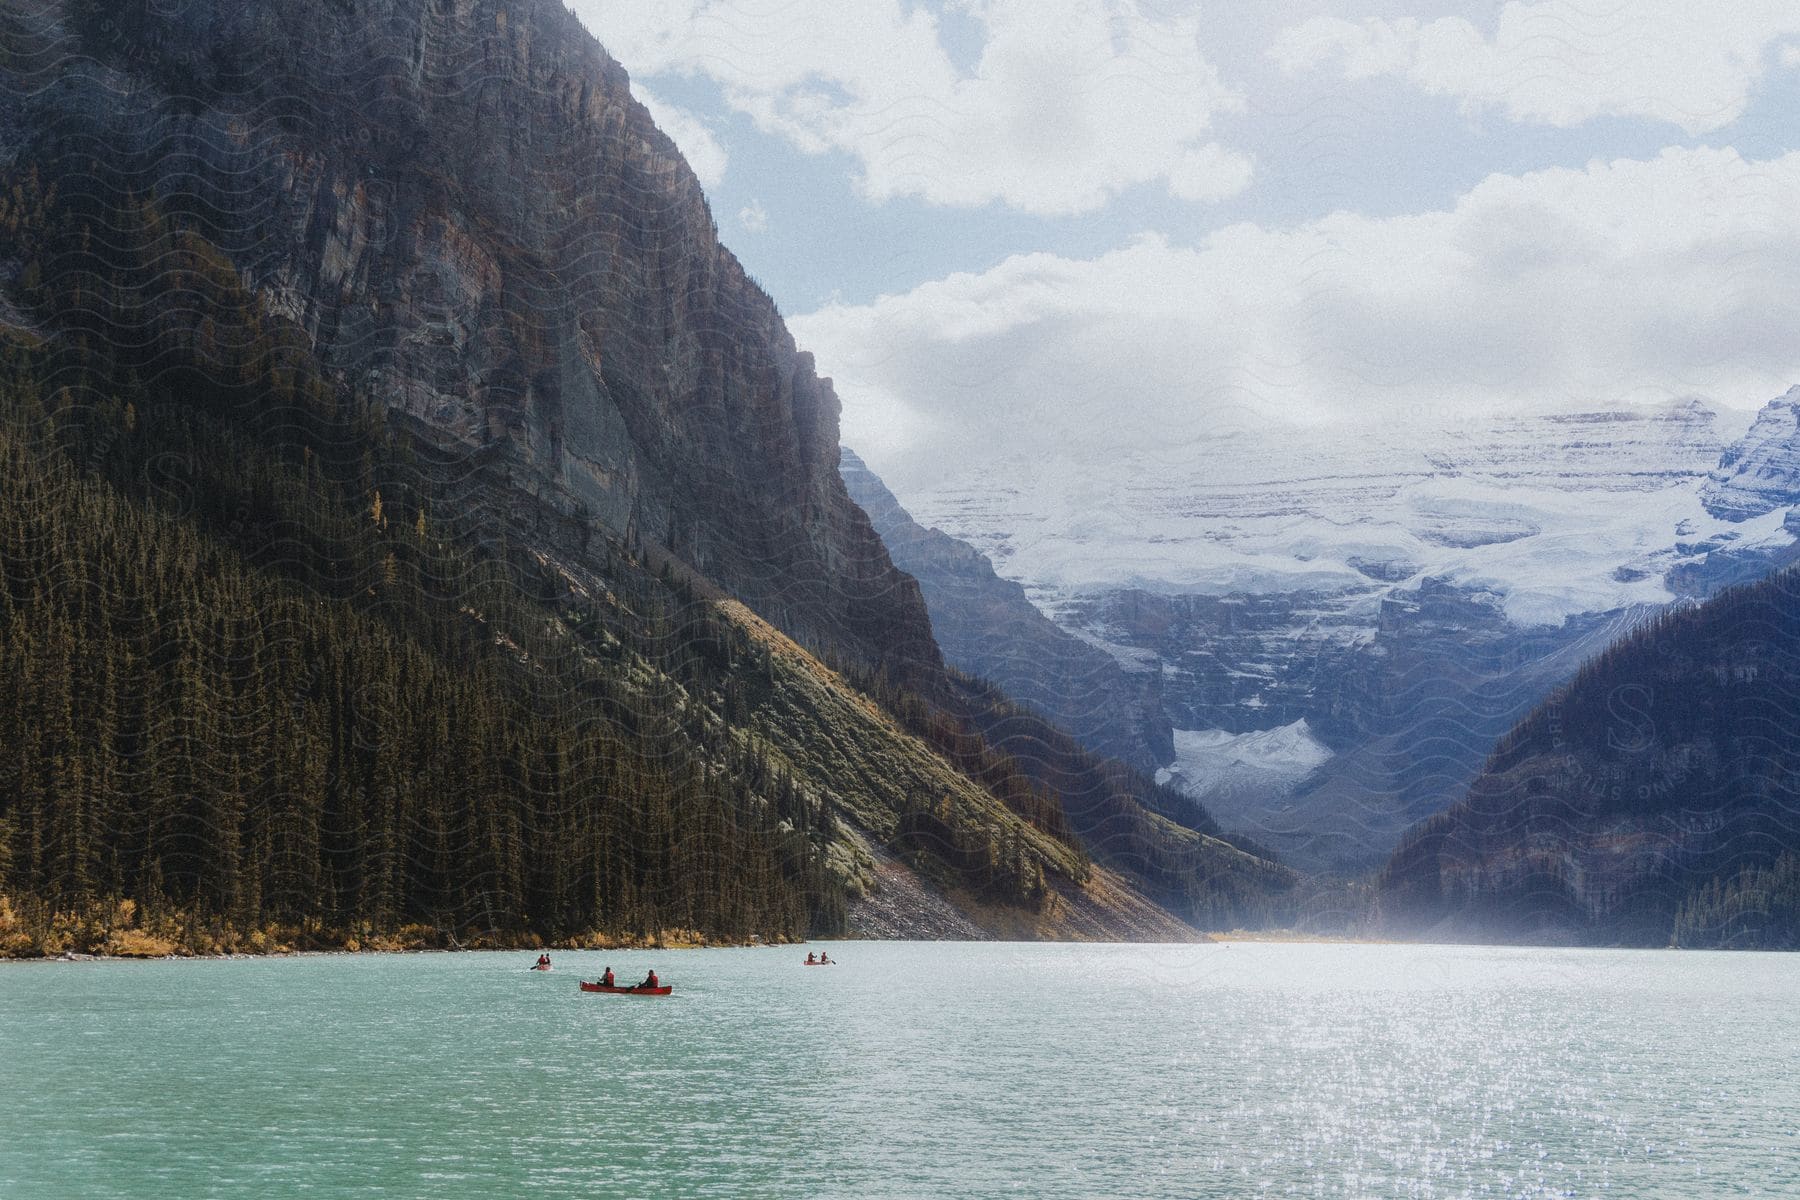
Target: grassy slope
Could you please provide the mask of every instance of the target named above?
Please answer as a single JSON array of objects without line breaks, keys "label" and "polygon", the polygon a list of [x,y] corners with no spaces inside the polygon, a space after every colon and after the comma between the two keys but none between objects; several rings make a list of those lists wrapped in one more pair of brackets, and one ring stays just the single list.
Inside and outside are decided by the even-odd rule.
[{"label": "grassy slope", "polygon": [[879,886],[877,867],[886,857],[878,848],[894,839],[901,814],[924,798],[945,800],[957,824],[1016,838],[1046,875],[1050,893],[1038,909],[986,902],[933,871],[929,859],[915,856],[914,862],[976,927],[999,937],[1162,938],[1191,936],[1192,930],[1137,894],[1114,873],[1091,865],[1081,852],[1028,825],[814,656],[736,601],[724,601],[718,607],[769,649],[777,668],[775,689],[756,726],[788,751],[795,771],[824,790],[853,829],[844,844],[845,856],[854,864],[860,901],[873,902],[867,892]]}]

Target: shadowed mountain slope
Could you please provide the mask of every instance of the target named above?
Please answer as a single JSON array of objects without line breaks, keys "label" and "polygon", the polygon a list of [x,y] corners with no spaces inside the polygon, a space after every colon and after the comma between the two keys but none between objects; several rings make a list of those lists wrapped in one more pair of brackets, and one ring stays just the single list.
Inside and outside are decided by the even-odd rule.
[{"label": "shadowed mountain slope", "polygon": [[1384,871],[1379,904],[1389,928],[1424,935],[1656,945],[1784,945],[1793,942],[1790,854],[1800,849],[1800,596],[1800,577],[1791,570],[1650,622],[1591,662],[1501,741],[1463,801],[1411,830]]}]

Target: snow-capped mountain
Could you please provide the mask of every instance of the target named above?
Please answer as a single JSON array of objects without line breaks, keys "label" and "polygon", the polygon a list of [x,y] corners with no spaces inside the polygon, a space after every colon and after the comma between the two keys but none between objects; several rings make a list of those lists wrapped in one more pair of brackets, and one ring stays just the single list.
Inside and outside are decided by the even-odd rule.
[{"label": "snow-capped mountain", "polygon": [[1732,529],[1696,500],[1694,482],[1718,465],[1725,444],[1718,414],[1694,401],[1659,409],[1289,432],[1234,431],[1212,441],[1108,464],[1103,479],[1075,453],[1060,461],[1001,460],[976,479],[951,481],[902,499],[920,521],[937,526],[985,551],[1003,574],[1023,581],[1037,602],[1055,610],[1065,595],[1130,587],[1202,595],[1333,594],[1362,611],[1357,624],[1371,627],[1380,596],[1431,576],[1502,596],[1510,618],[1524,624],[1556,623],[1567,615],[1668,599],[1657,579],[1675,560],[1676,528],[1687,520],[1690,541]]},{"label": "snow-capped mountain", "polygon": [[[1166,775],[1241,828],[1312,864],[1366,861],[1386,852],[1405,825],[1457,798],[1497,735],[1618,634],[1662,606],[1764,573],[1796,554],[1788,512],[1800,499],[1800,388],[1767,407],[1746,436],[1731,445],[1748,420],[1692,400],[1659,407],[1454,420],[1424,417],[1408,425],[1293,432],[1280,437],[1244,430],[1094,468],[1074,450],[1058,460],[1000,459],[977,479],[950,480],[901,498],[917,518],[977,547],[1063,627],[1112,655],[1129,675],[1154,688],[1175,731],[1177,754]],[[1298,722],[1324,753],[1306,771],[1250,769],[1253,746],[1290,744]]]},{"label": "snow-capped mountain", "polygon": [[1725,452],[1702,489],[1702,500],[1710,514],[1736,523],[1792,506],[1800,489],[1800,385],[1765,406],[1744,438]]}]

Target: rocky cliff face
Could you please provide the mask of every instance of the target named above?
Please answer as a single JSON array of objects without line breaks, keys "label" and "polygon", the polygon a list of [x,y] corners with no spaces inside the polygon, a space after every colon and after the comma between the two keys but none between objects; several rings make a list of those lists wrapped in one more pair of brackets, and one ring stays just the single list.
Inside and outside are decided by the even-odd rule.
[{"label": "rocky cliff face", "polygon": [[997,682],[1011,698],[1033,706],[1094,751],[1151,773],[1170,756],[1169,730],[1154,696],[1131,681],[1111,656],[1058,627],[1030,603],[1021,584],[999,577],[988,559],[976,549],[936,529],[921,527],[861,459],[846,447],[839,467],[851,496],[868,515],[898,565],[919,582],[938,642],[948,662],[966,673]]},{"label": "rocky cliff face", "polygon": [[1702,500],[1710,514],[1731,521],[1743,521],[1800,503],[1800,386],[1764,406],[1748,433],[1724,452],[1702,489]]},{"label": "rocky cliff face", "polygon": [[694,175],[630,93],[626,75],[557,0],[273,0],[254,3],[71,0],[10,17],[25,85],[11,95],[9,144],[51,176],[85,155],[133,194],[153,195],[202,224],[274,310],[299,322],[343,385],[404,419],[434,450],[506,483],[496,515],[520,516],[508,528],[543,537],[546,511],[577,527],[595,524],[686,564],[812,646],[897,673],[935,670],[939,659],[916,586],[897,570],[837,475],[838,399],[790,337],[775,306],[722,245]]}]

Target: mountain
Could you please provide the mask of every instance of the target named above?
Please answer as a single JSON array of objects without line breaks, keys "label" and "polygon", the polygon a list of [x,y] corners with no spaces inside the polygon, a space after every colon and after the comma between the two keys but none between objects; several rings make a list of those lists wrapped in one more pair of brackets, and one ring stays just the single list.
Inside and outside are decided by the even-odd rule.
[{"label": "mountain", "polygon": [[78,2],[59,37],[54,4],[17,19],[35,39],[22,63],[51,94],[22,108],[8,144],[30,143],[47,180],[105,147],[103,180],[134,195],[154,194],[232,258],[252,290],[301,329],[323,365],[350,388],[375,397],[442,453],[477,461],[549,510],[656,544],[806,641],[875,664],[935,663],[924,608],[836,477],[838,400],[792,341],[775,306],[722,245],[698,180],[630,93],[627,76],[560,3],[285,0],[253,5]]},{"label": "mountain", "polygon": [[1169,733],[1153,697],[1146,701],[1112,656],[1058,627],[1030,602],[1021,584],[999,577],[990,561],[972,546],[915,522],[889,490],[854,452],[845,448],[839,468],[852,498],[867,513],[897,565],[918,581],[938,643],[948,661],[963,672],[997,682],[1010,697],[1037,709],[1091,750],[1150,772],[1166,759]]},{"label": "mountain", "polygon": [[1463,800],[1409,832],[1382,873],[1377,904],[1389,930],[1427,937],[1468,937],[1657,946],[1670,944],[1787,947],[1800,943],[1800,908],[1795,907],[1795,857],[1800,848],[1800,740],[1794,719],[1795,696],[1800,694],[1800,574],[1790,570],[1650,622],[1599,657],[1501,740]]},{"label": "mountain", "polygon": [[[1145,452],[1102,480],[1086,462],[998,459],[979,480],[947,480],[904,497],[918,518],[975,547],[1063,629],[1106,651],[1175,731],[1157,765],[1240,830],[1304,867],[1357,870],[1380,865],[1406,827],[1459,798],[1495,740],[1595,653],[1672,602],[1768,574],[1796,554],[1785,511],[1800,495],[1772,483],[1761,511],[1718,515],[1709,476],[1735,453],[1747,462],[1780,457],[1771,415],[1738,446],[1725,445],[1734,421],[1696,401],[1629,409],[1448,419],[1422,414],[1406,425],[1269,432],[1233,427],[1193,446]],[[1302,720],[1315,747],[1251,785],[1235,738],[1277,739]],[[1233,776],[1229,801],[1209,780]]]},{"label": "mountain", "polygon": [[1700,494],[1710,515],[1737,523],[1793,506],[1800,497],[1800,386],[1781,397],[1768,403],[1759,413],[1749,432],[1722,455],[1717,467],[1711,472]]},{"label": "mountain", "polygon": [[966,544],[918,525],[855,453],[846,448],[840,468],[852,496],[864,507],[899,565],[917,577],[937,636],[953,669],[948,708],[1040,786],[1060,797],[1071,829],[1144,892],[1199,924],[1230,921],[1239,913],[1294,913],[1291,875],[1261,860],[1268,852],[1247,838],[1230,839],[1196,797],[1168,785],[1169,777],[1149,766],[1169,732],[1157,727],[1110,656],[1061,630],[1030,603],[1019,585],[999,578],[986,558]]},{"label": "mountain", "polygon": [[[1217,835],[1202,811],[1062,742],[1053,729],[945,669],[917,583],[897,567],[838,476],[838,403],[769,300],[722,245],[695,177],[631,95],[625,74],[555,0],[277,0],[256,4],[69,1],[0,11],[0,414],[6,575],[0,605],[0,730],[17,751],[0,796],[0,950],[537,942],[851,931],[910,935],[1181,937],[1178,919],[1255,920],[1291,874]],[[1005,737],[1046,751],[1026,762],[996,743]]]}]

